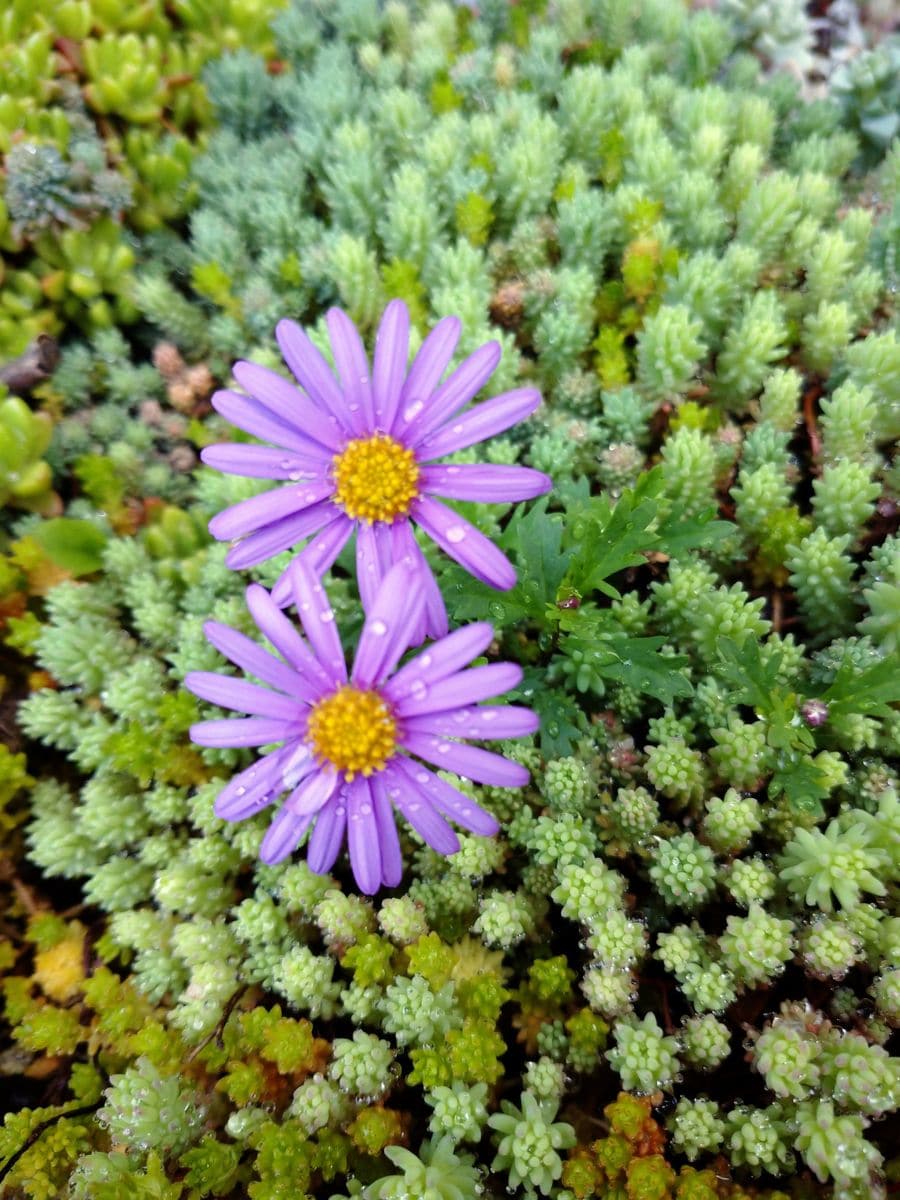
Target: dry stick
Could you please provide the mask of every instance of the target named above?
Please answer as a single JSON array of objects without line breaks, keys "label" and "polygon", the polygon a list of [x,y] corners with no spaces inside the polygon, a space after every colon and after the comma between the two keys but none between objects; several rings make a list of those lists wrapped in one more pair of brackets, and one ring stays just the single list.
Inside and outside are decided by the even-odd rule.
[{"label": "dry stick", "polygon": [[44,1131],[63,1118],[74,1117],[91,1114],[97,1111],[103,1103],[102,1099],[92,1104],[61,1112],[41,1122],[34,1128],[20,1147],[0,1168],[0,1182],[6,1176],[16,1163],[39,1138]]},{"label": "dry stick", "polygon": [[4,383],[11,392],[22,395],[30,391],[33,387],[49,378],[57,366],[59,359],[59,349],[55,340],[49,334],[40,334],[18,358],[0,366],[0,383]]},{"label": "dry stick", "polygon": [[219,1048],[222,1048],[224,1029],[230,1016],[240,999],[244,994],[247,988],[239,988],[229,999],[217,1024],[209,1034],[193,1049],[187,1057],[186,1062],[191,1062],[214,1040]]}]

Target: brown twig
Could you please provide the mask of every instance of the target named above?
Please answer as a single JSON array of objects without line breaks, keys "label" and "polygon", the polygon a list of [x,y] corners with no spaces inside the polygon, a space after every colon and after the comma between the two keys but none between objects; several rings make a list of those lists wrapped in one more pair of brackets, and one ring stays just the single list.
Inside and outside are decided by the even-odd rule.
[{"label": "brown twig", "polygon": [[223,1011],[222,1016],[216,1026],[190,1053],[187,1057],[186,1062],[192,1062],[214,1039],[218,1048],[222,1048],[224,1029],[231,1014],[247,988],[239,988],[229,999]]},{"label": "brown twig", "polygon": [[28,393],[31,389],[51,376],[59,361],[59,351],[56,341],[49,334],[40,334],[18,358],[0,366],[0,383],[4,383],[11,392],[21,395]]},{"label": "brown twig", "polygon": [[44,1120],[34,1127],[20,1147],[0,1167],[0,1182],[8,1174],[19,1160],[39,1138],[45,1130],[49,1128],[61,1119],[92,1114],[100,1108],[104,1102],[102,1097],[90,1105],[86,1105],[60,1112]]}]

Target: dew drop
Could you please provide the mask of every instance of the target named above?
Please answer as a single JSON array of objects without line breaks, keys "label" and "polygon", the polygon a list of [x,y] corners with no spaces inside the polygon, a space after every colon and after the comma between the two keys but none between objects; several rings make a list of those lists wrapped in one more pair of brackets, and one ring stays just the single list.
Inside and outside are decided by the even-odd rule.
[{"label": "dew drop", "polygon": [[384,621],[376,619],[369,623],[369,629],[372,634],[378,636],[383,636],[387,634],[388,628]]},{"label": "dew drop", "polygon": [[415,401],[404,410],[403,415],[403,419],[408,422],[413,420],[422,410],[424,406],[422,401]]},{"label": "dew drop", "polygon": [[363,803],[360,807],[360,815],[367,817],[371,816],[373,810],[371,805],[367,803]]},{"label": "dew drop", "polygon": [[428,775],[424,772],[419,772],[415,777],[417,782],[423,784],[428,783],[429,779]]},{"label": "dew drop", "polygon": [[421,657],[420,662],[421,666],[426,668],[430,666],[432,662],[432,657],[430,653],[426,653]]},{"label": "dew drop", "polygon": [[485,722],[493,721],[496,717],[497,713],[488,707],[481,712],[481,719]]},{"label": "dew drop", "polygon": [[292,481],[297,481],[302,478],[302,473],[299,471],[291,471],[288,478]]},{"label": "dew drop", "polygon": [[447,541],[453,544],[457,544],[463,541],[466,535],[466,531],[464,527],[457,525],[449,527],[446,532]]},{"label": "dew drop", "polygon": [[320,620],[324,623],[330,623],[334,621],[334,614],[333,610],[329,608],[320,613]]}]

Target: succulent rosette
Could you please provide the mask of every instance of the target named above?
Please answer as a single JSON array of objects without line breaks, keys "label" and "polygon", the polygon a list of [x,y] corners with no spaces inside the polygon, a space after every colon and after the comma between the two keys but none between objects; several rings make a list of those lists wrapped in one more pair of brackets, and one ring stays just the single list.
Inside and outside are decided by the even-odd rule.
[{"label": "succulent rosette", "polygon": [[[408,370],[409,314],[402,301],[388,304],[378,330],[371,369],[358,330],[342,310],[331,308],[326,317],[336,374],[298,323],[280,320],[275,336],[299,388],[274,371],[250,362],[236,362],[233,375],[249,395],[223,390],[213,396],[213,407],[236,427],[270,445],[223,443],[203,449],[205,464],[235,474],[281,481],[282,485],[234,505],[213,518],[209,531],[219,540],[234,542],[226,561],[234,570],[251,567],[304,542],[302,556],[319,575],[328,570],[355,531],[358,582],[364,605],[370,603],[390,566],[404,558],[421,566],[425,603],[411,642],[445,635],[448,627],[444,601],[412,531],[415,524],[448,555],[489,586],[506,591],[517,579],[512,564],[494,543],[440,499],[508,503],[536,497],[552,488],[552,479],[537,470],[513,465],[438,463],[440,459],[501,433],[533,413],[542,399],[535,388],[519,388],[474,405],[470,403],[496,368],[501,352],[498,342],[485,343],[444,379],[462,328],[457,317],[444,317],[426,337]],[[291,602],[289,571],[284,572],[271,593],[282,608]]]},{"label": "succulent rosette", "polygon": [[248,587],[247,604],[259,629],[281,656],[277,657],[240,632],[213,621],[204,626],[209,641],[232,662],[267,686],[210,672],[189,672],[185,685],[200,698],[246,716],[204,721],[191,727],[192,741],[207,747],[275,747],[227,783],[215,802],[216,815],[231,822],[246,819],[285,796],[261,844],[260,857],[273,864],[289,856],[309,832],[307,859],[314,872],[330,870],[346,838],[353,872],[359,888],[369,894],[400,882],[403,867],[394,810],[438,853],[452,854],[459,842],[447,819],[476,834],[494,835],[498,822],[471,799],[435,773],[435,767],[490,786],[517,787],[528,783],[528,770],[496,753],[466,744],[463,739],[497,740],[534,733],[539,720],[531,710],[520,706],[480,704],[518,685],[522,668],[507,662],[465,668],[488,648],[494,632],[487,622],[465,626],[429,645],[396,670],[427,603],[420,563],[404,558],[386,572],[370,604],[349,674],[326,591],[310,564],[297,557],[288,570],[288,581],[305,638],[262,585]]}]

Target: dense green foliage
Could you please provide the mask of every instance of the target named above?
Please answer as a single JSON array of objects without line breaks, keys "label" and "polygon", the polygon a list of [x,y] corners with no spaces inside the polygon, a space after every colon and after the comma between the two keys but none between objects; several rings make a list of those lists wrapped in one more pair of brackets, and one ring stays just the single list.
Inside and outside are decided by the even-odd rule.
[{"label": "dense green foliage", "polygon": [[[22,740],[0,757],[1,888],[11,901],[0,939],[10,1071],[24,1100],[0,1130],[0,1161],[12,1200],[136,1200],[552,1197],[556,1200],[722,1200],[880,1197],[893,1170],[900,1073],[890,1042],[900,1022],[900,709],[900,540],[896,531],[900,366],[894,307],[900,222],[900,147],[885,98],[900,93],[896,46],[890,39],[837,72],[825,99],[805,99],[815,32],[801,4],[735,0],[694,11],[670,0],[485,0],[477,12],[438,1],[296,0],[266,24],[276,5],[147,0],[125,13],[106,0],[66,0],[58,13],[66,54],[78,43],[84,110],[69,108],[42,5],[14,5],[0,32],[15,51],[20,88],[1,110],[10,262],[0,303],[0,346],[17,353],[36,330],[66,328],[63,362],[33,400],[0,399],[0,599],[6,684]],[[361,899],[340,859],[334,877],[256,861],[265,817],[230,826],[212,816],[212,799],[246,754],[191,746],[187,727],[210,711],[180,687],[186,671],[222,668],[201,627],[210,617],[252,633],[238,575],[205,530],[210,516],[264,486],[197,467],[197,449],[231,434],[206,403],[238,355],[278,367],[271,328],[285,314],[304,322],[325,352],[324,309],[340,303],[369,339],[387,299],[407,302],[418,337],[448,312],[463,319],[462,355],[493,336],[504,346],[492,391],[536,382],[546,402],[528,424],[482,448],[490,462],[528,464],[554,475],[553,495],[524,507],[458,505],[516,563],[517,586],[494,593],[427,548],[454,622],[489,619],[497,632],[490,654],[526,668],[519,696],[543,716],[535,742],[503,747],[533,771],[528,790],[473,789],[503,827],[496,840],[468,836],[446,861],[402,830],[406,877],[393,894]],[[348,647],[362,623],[350,556],[344,555],[326,584]],[[100,183],[76,171],[82,138],[89,141]],[[250,573],[271,586],[287,557]],[[177,165],[177,179],[154,175],[154,155]],[[76,282],[84,258],[96,292]]]}]

